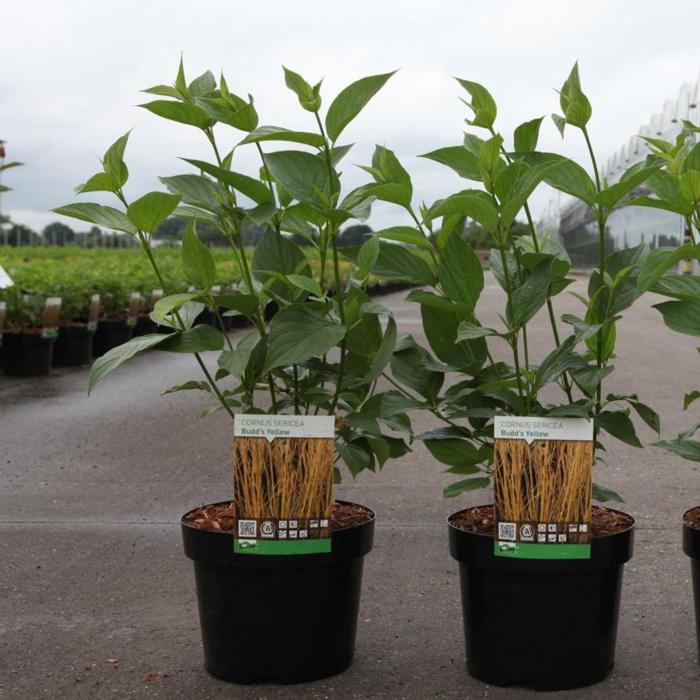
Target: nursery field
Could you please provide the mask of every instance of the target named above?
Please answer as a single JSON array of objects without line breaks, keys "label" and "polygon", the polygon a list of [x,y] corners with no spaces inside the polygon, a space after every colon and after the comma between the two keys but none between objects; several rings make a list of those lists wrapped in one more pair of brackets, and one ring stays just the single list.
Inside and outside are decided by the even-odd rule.
[{"label": "nursery field", "polygon": [[[100,294],[102,316],[114,318],[126,315],[131,294],[139,291],[146,303],[152,292],[158,285],[147,258],[141,249],[117,249],[37,246],[16,248],[4,247],[0,249],[0,262],[21,292],[35,298],[37,311],[41,309],[46,297],[60,297],[62,301],[62,317],[67,321],[81,320],[87,316],[91,295]],[[189,286],[182,269],[180,248],[155,248],[155,254],[169,293],[186,292]],[[223,291],[240,281],[241,272],[229,248],[210,248],[216,263],[217,276],[215,282]],[[306,248],[312,269],[321,265],[313,248]],[[354,265],[348,261],[341,261],[341,275],[350,276]],[[11,292],[0,290],[0,302]],[[252,257],[254,248],[247,248],[248,259]],[[13,320],[8,317],[9,326]]]},{"label": "nursery field", "polygon": [[[149,352],[118,371],[87,397],[87,369],[53,371],[53,376],[25,381],[0,376],[2,442],[6,457],[0,463],[0,589],[4,603],[0,632],[4,644],[0,696],[23,698],[58,696],[74,698],[290,698],[289,686],[228,686],[204,672],[191,562],[183,556],[178,519],[190,507],[231,497],[231,425],[223,414],[197,419],[206,401],[191,394],[159,396],[170,385],[192,379],[191,357]],[[307,698],[478,698],[507,699],[536,697],[530,690],[488,687],[466,675],[457,566],[448,553],[446,515],[454,510],[488,501],[492,494],[482,490],[445,500],[441,489],[451,481],[419,442],[411,453],[376,474],[365,472],[338,487],[338,497],[362,503],[378,511],[375,549],[366,558],[355,662],[347,673],[293,689],[295,696]],[[697,484],[697,465],[648,446],[656,436],[646,428],[640,435],[643,451],[613,439],[595,477],[624,496],[623,508],[637,518],[635,554],[625,569],[616,666],[604,683],[553,697],[668,699],[686,700],[700,696],[694,637],[689,561],[680,548],[680,514],[699,499],[687,484]],[[620,324],[618,354],[626,360],[609,388],[621,392],[632,382],[662,416],[662,435],[674,435],[691,421],[681,404],[688,380],[678,367],[694,367],[698,356],[693,337],[668,335],[652,298],[639,303]],[[382,298],[405,329],[424,342],[416,304],[404,302],[405,292]],[[533,358],[541,359],[549,338],[546,314],[539,314],[530,326]],[[482,298],[485,322],[495,321],[504,296],[489,276]],[[421,413],[414,422],[416,432],[436,428],[436,420]],[[578,301],[566,295],[560,311],[575,313]],[[580,279],[571,287],[581,293],[586,283]],[[638,369],[654,366],[653,376]],[[233,331],[234,342],[246,331]]]}]

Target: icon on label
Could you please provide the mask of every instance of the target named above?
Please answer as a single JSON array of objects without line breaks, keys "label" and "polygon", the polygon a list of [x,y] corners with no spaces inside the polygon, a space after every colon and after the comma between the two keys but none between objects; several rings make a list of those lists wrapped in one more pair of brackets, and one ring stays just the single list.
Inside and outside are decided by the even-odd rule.
[{"label": "icon on label", "polygon": [[583,533],[587,532],[588,530],[588,525],[585,523],[581,523],[579,526],[579,531]]},{"label": "icon on label", "polygon": [[280,530],[278,533],[278,539],[287,539],[287,531],[285,530]]},{"label": "icon on label", "polygon": [[548,532],[553,533],[555,533],[557,530],[557,525],[552,523],[548,524]]},{"label": "icon on label", "polygon": [[296,529],[297,527],[297,521],[295,520],[289,520],[289,528],[292,529]]},{"label": "icon on label", "polygon": [[318,520],[314,520],[316,519],[310,521],[309,526],[311,528],[318,528],[319,524]]},{"label": "icon on label", "polygon": [[292,539],[296,539],[297,537],[297,530],[290,530],[289,533],[289,538]]},{"label": "icon on label", "polygon": [[521,540],[528,541],[532,541],[534,537],[534,530],[531,524],[527,523],[520,526],[520,536]]},{"label": "icon on label", "polygon": [[557,539],[557,538],[556,534],[548,534],[548,542],[551,543],[556,543]]},{"label": "icon on label", "polygon": [[538,523],[537,528],[537,529],[539,533],[543,533],[546,532],[546,524],[542,523]]},{"label": "icon on label", "polygon": [[264,521],[261,525],[260,529],[262,537],[270,538],[274,536],[275,531],[275,527],[273,522],[268,520],[269,521]]},{"label": "icon on label", "polygon": [[538,533],[537,539],[538,543],[546,543],[546,534],[544,534],[540,533],[539,535]]},{"label": "icon on label", "polygon": [[300,530],[299,531],[299,538],[302,539],[308,538],[308,531],[304,529]]},{"label": "icon on label", "polygon": [[278,526],[280,530],[285,529],[287,529],[287,521],[285,520],[282,520],[278,521]]},{"label": "icon on label", "polygon": [[574,533],[578,532],[578,525],[576,524],[569,524],[569,532]]},{"label": "icon on label", "polygon": [[559,542],[562,543],[566,543],[567,541],[567,535],[565,534],[559,534],[558,539]]},{"label": "icon on label", "polygon": [[238,538],[255,538],[257,535],[257,522],[254,520],[250,520],[242,519],[238,521]]},{"label": "icon on label", "polygon": [[321,519],[320,522],[320,527],[322,528],[326,528],[329,526],[329,522],[328,519]]}]

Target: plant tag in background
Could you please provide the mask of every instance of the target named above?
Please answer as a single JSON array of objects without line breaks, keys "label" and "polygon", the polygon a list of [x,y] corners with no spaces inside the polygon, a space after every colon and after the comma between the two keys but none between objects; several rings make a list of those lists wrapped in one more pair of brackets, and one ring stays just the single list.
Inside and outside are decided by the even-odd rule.
[{"label": "plant tag in background", "polygon": [[152,291],[149,303],[149,311],[152,311],[154,308],[156,303],[163,298],[164,294],[163,289],[154,289]]},{"label": "plant tag in background", "polygon": [[592,498],[593,422],[583,418],[562,418],[504,416],[494,418],[494,486],[496,522],[494,552],[495,556],[533,559],[590,559]]},{"label": "plant tag in background", "polygon": [[43,321],[42,338],[49,339],[55,339],[58,334],[58,327],[60,319],[60,312],[62,300],[58,297],[51,297],[46,299],[43,316]]},{"label": "plant tag in background", "polygon": [[90,303],[88,319],[88,330],[91,332],[95,332],[98,326],[100,311],[100,303],[101,299],[99,294],[93,294],[90,298]]},{"label": "plant tag in background", "polygon": [[128,326],[135,326],[142,309],[142,304],[143,300],[140,292],[132,292],[130,296],[130,301],[127,320],[126,322]]},{"label": "plant tag in background", "polygon": [[4,326],[6,311],[6,302],[0,300],[0,349],[2,346],[2,337]]},{"label": "plant tag in background", "polygon": [[331,416],[240,414],[235,416],[233,453],[234,473],[234,502],[237,524],[234,534],[234,552],[241,554],[276,555],[296,555],[331,552],[331,519],[333,503],[333,464],[335,456],[335,418]]},{"label": "plant tag in background", "polygon": [[2,266],[0,266],[0,289],[8,288],[14,285],[14,283],[12,279]]}]

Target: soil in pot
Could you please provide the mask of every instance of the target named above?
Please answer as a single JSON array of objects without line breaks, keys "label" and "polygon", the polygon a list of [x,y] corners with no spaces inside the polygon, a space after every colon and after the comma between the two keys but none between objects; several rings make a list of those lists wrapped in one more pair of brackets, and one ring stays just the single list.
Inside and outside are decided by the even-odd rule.
[{"label": "soil in pot", "polygon": [[686,512],[683,519],[683,547],[684,551],[691,559],[692,585],[695,605],[696,619],[696,627],[698,650],[698,663],[700,663],[700,505]]},{"label": "soil in pot", "polygon": [[133,335],[133,326],[128,325],[125,319],[106,319],[100,321],[97,329],[94,335],[93,342],[92,356],[96,358],[100,357],[113,348],[118,346],[130,340]]},{"label": "soil in pot", "polygon": [[333,513],[332,549],[330,553],[292,556],[276,555],[233,554],[233,535],[236,525],[232,503],[225,502],[196,508],[182,518],[182,531],[186,555],[194,561],[206,670],[217,678],[240,683],[268,681],[287,683],[311,681],[340,673],[350,665],[353,657],[364,557],[373,547],[374,513],[365,507],[337,501]]},{"label": "soil in pot", "polygon": [[43,328],[34,328],[20,330],[8,329],[4,330],[2,340],[3,370],[6,374],[14,376],[45,376],[49,375],[52,363],[53,348],[55,342],[53,338],[43,338]]},{"label": "soil in pot", "polygon": [[91,364],[92,348],[94,332],[89,330],[86,323],[71,323],[59,327],[53,351],[52,366],[59,367],[78,366]]},{"label": "soil in pot", "polygon": [[623,566],[632,556],[634,520],[626,514],[607,508],[593,508],[591,558],[578,560],[497,558],[494,554],[494,507],[490,505],[459,511],[449,518],[450,552],[459,561],[468,672],[479,680],[498,686],[521,685],[538,690],[560,690],[593,684],[605,678],[614,662]]}]

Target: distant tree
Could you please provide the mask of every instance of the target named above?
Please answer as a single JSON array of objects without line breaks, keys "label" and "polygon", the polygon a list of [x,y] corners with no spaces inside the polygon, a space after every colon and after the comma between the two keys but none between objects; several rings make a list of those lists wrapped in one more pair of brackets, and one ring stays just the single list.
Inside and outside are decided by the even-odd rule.
[{"label": "distant tree", "polygon": [[173,217],[171,217],[158,226],[154,233],[154,238],[159,239],[180,239],[183,230],[186,224],[184,219]]},{"label": "distant tree", "polygon": [[338,242],[340,247],[358,246],[363,244],[366,239],[368,234],[372,233],[371,227],[363,224],[355,224],[347,227],[340,232]]},{"label": "distant tree", "polygon": [[93,226],[86,232],[76,232],[74,242],[77,246],[88,248],[99,247],[101,244],[103,236],[101,229],[97,226]]},{"label": "distant tree", "polygon": [[43,237],[48,244],[59,246],[69,245],[75,240],[75,232],[71,227],[59,222],[53,222],[45,227],[42,232]]},{"label": "distant tree", "polygon": [[12,224],[7,232],[7,245],[12,246],[16,246],[39,245],[43,242],[41,237],[29,227],[19,224]]}]

